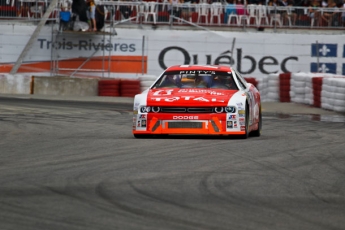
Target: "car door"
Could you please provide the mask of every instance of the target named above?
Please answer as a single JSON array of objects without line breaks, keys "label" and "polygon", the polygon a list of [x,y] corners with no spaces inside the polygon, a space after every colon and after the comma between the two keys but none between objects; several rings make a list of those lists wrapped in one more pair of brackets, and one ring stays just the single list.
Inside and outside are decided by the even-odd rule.
[{"label": "car door", "polygon": [[239,72],[235,70],[236,76],[240,86],[245,93],[247,97],[249,108],[249,125],[251,125],[253,124],[254,112],[254,107],[256,103],[255,101],[255,97],[253,92],[248,86],[246,81],[243,77]]}]

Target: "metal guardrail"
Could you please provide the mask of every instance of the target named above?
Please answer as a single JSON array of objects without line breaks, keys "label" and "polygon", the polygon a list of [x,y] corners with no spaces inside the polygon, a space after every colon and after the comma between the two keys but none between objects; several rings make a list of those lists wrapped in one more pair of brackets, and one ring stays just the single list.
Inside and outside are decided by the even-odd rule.
[{"label": "metal guardrail", "polygon": [[[125,22],[141,24],[170,25],[188,26],[192,27],[196,25],[204,27],[213,26],[219,27],[268,28],[282,29],[291,28],[330,29],[345,29],[345,8],[325,8],[295,7],[291,6],[283,7],[274,7],[259,5],[234,5],[218,3],[214,4],[208,4],[204,3],[196,4],[174,4],[155,2],[133,1],[135,2],[117,1],[108,1],[100,0],[95,3],[106,6],[106,22],[115,25]],[[46,0],[7,0],[5,5],[0,7],[0,20],[16,20],[35,21],[39,20],[45,12],[50,1]],[[66,6],[66,2],[60,1],[50,16],[48,20],[58,21],[61,8]]]}]

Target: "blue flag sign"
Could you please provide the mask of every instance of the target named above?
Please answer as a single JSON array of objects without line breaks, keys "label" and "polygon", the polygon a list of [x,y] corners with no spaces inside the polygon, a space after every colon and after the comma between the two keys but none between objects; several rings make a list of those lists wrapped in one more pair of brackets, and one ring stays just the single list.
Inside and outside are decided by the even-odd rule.
[{"label": "blue flag sign", "polygon": [[337,44],[324,44],[320,43],[316,44],[314,42],[311,46],[311,56],[314,57],[337,57]]},{"label": "blue flag sign", "polygon": [[316,72],[321,73],[331,73],[336,74],[337,63],[318,63],[313,62],[310,67],[310,71],[316,73]]}]

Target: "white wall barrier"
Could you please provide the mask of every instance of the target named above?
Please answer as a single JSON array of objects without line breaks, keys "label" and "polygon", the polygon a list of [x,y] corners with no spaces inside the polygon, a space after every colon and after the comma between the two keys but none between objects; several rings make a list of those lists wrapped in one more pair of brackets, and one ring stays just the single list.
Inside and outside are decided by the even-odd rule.
[{"label": "white wall barrier", "polygon": [[13,75],[9,74],[1,74],[0,77],[0,93],[5,94],[30,94],[31,84],[31,75],[23,74],[17,74]]}]

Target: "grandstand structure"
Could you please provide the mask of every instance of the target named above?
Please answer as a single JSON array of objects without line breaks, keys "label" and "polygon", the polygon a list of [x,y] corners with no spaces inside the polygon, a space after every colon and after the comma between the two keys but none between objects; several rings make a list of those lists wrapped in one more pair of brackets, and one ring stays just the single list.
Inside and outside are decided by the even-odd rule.
[{"label": "grandstand structure", "polygon": [[[95,4],[104,6],[105,12],[104,16],[105,24],[101,32],[94,33],[90,32],[84,33],[83,37],[101,36],[103,42],[112,40],[117,28],[154,29],[202,30],[211,31],[250,31],[278,33],[305,33],[316,34],[320,32],[330,34],[343,34],[345,30],[345,11],[344,4],[340,2],[334,7],[286,6],[271,6],[267,4],[239,4],[235,5],[224,2],[208,2],[201,0],[196,4],[181,3],[177,4],[170,4],[167,0],[147,1],[113,1],[97,0]],[[63,7],[71,12],[71,2],[64,0],[1,0],[0,13],[0,23],[24,24],[23,23],[35,25],[35,29],[11,70],[12,74],[16,73],[32,46],[33,42],[43,28],[47,26],[51,28],[52,43],[60,42],[66,38],[60,36],[80,36],[71,31],[62,31],[58,29],[60,21],[59,15]],[[107,57],[107,53],[103,53],[98,69],[82,69],[86,62],[92,58],[94,53],[83,59],[78,67],[71,69],[64,69],[72,75],[78,71],[93,71],[108,72],[112,63],[107,63],[111,58]],[[64,70],[59,64],[61,57],[58,49],[51,49],[51,73],[55,75]],[[142,63],[146,62],[143,58]]]},{"label": "grandstand structure", "polygon": [[[202,0],[197,4],[193,4],[181,3],[172,5],[165,0],[149,1],[117,1],[97,0],[96,4],[105,6],[107,11],[105,17],[107,23],[115,22],[115,25],[124,22],[129,22],[137,24],[147,24],[177,26],[193,27],[197,26],[210,27],[220,27],[229,29],[236,28],[271,28],[284,29],[289,28],[328,29],[341,30],[345,28],[345,9],[342,0],[338,0],[336,7],[323,7],[297,6],[273,6],[262,4],[229,4],[226,2],[214,2],[210,3]],[[49,15],[49,20],[56,20],[62,7],[70,6],[72,1],[64,0],[0,0],[0,20],[33,21],[39,21],[46,12],[50,4],[54,4],[55,8]]]}]

